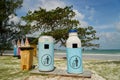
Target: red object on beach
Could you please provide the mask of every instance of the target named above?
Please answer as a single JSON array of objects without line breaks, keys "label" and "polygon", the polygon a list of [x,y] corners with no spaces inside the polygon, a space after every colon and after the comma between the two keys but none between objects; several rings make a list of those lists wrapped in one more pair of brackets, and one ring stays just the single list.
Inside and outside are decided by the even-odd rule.
[{"label": "red object on beach", "polygon": [[21,44],[19,39],[18,38],[17,45],[17,54],[19,59],[20,57],[20,48],[18,48],[22,45],[19,44]]},{"label": "red object on beach", "polygon": [[18,54],[20,57],[20,48],[18,46]]}]

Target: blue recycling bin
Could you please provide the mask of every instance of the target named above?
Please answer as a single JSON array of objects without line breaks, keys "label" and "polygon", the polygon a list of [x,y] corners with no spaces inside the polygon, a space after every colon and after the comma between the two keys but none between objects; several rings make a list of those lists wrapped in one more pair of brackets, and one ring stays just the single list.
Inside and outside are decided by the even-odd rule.
[{"label": "blue recycling bin", "polygon": [[54,42],[52,37],[50,36],[41,36],[39,39],[39,44],[38,42],[39,48],[39,49],[38,53],[39,51],[38,56],[38,61],[39,71],[50,71],[54,70]]},{"label": "blue recycling bin", "polygon": [[75,74],[83,73],[82,57],[82,53],[81,42],[79,38],[78,37],[77,30],[70,30],[69,33],[69,37],[66,42],[66,48],[67,46],[66,51],[67,55],[66,53],[67,59],[67,72],[70,73],[74,73],[72,74],[76,73]]}]

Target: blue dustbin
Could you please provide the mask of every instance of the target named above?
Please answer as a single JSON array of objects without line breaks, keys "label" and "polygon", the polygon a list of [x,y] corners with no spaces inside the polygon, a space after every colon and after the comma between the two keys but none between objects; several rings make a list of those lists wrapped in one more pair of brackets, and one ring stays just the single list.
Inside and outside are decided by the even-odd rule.
[{"label": "blue dustbin", "polygon": [[38,61],[39,71],[50,71],[54,70],[54,41],[52,37],[50,36],[41,36],[39,39],[39,44],[38,42],[39,46],[39,50],[38,57]]},{"label": "blue dustbin", "polygon": [[14,57],[17,56],[17,45],[14,45],[14,52],[13,50],[14,53]]},{"label": "blue dustbin", "polygon": [[82,59],[82,55],[81,42],[79,38],[78,37],[77,30],[70,30],[69,33],[69,38],[67,39],[66,46],[67,47],[66,51],[67,55],[66,54],[67,58],[67,72],[70,73],[75,73],[76,74],[83,73]]}]

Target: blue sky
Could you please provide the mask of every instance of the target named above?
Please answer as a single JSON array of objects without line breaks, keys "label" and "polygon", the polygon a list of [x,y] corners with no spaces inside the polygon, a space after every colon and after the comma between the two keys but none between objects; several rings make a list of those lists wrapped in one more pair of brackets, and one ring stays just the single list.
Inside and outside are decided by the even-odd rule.
[{"label": "blue sky", "polygon": [[79,20],[81,24],[80,27],[85,27],[89,25],[94,27],[94,28],[97,32],[97,34],[100,38],[101,39],[97,42],[101,44],[100,48],[103,49],[120,49],[120,0],[24,0],[23,7],[20,9],[16,11],[18,15],[18,17],[25,16],[28,10],[34,11],[40,7],[45,8],[48,10],[55,9],[57,7],[63,7],[73,5],[73,9],[76,13],[76,14],[75,18]]}]

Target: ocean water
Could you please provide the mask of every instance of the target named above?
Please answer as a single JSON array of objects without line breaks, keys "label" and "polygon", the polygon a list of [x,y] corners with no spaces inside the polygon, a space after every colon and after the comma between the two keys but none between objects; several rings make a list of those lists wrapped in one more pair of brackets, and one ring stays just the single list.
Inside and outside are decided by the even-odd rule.
[{"label": "ocean water", "polygon": [[[81,52],[84,54],[120,54],[120,49],[106,49],[102,50],[87,50]],[[56,53],[66,53],[66,51],[64,50],[55,50]]]},{"label": "ocean water", "polygon": [[108,49],[104,50],[89,50],[83,51],[83,54],[120,54],[120,49],[116,50],[111,49],[107,50]]}]

